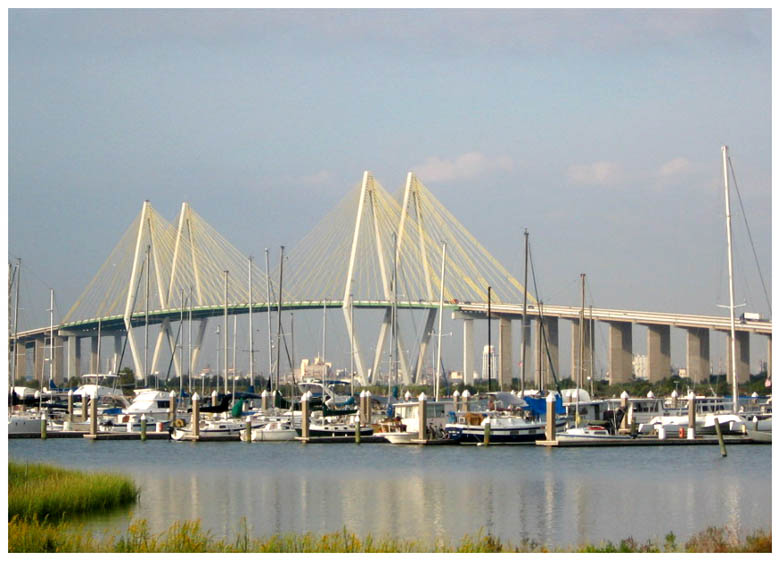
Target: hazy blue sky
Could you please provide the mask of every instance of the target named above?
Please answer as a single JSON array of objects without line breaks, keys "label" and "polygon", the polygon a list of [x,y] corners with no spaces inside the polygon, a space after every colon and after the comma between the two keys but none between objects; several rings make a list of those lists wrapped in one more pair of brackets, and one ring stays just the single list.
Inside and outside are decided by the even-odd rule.
[{"label": "hazy blue sky", "polygon": [[[715,305],[727,303],[726,259],[721,144],[728,144],[767,287],[771,284],[771,14],[770,10],[340,11],[13,10],[9,12],[9,141],[8,254],[25,264],[22,328],[48,324],[48,286],[56,289],[58,318],[64,316],[147,199],[172,221],[184,200],[241,250],[260,258],[265,247],[292,246],[370,170],[391,193],[401,186],[410,168],[510,271],[522,278],[522,232],[529,228],[541,297],[550,304],[579,304],[578,274],[586,272],[594,306],[712,314],[726,313]],[[737,299],[765,315],[769,313],[736,201]],[[761,342],[753,355],[766,353]]]}]

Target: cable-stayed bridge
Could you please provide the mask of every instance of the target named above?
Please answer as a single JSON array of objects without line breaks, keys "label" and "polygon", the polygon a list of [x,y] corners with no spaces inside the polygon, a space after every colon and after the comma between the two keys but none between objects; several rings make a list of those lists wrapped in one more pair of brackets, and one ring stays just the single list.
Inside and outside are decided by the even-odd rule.
[{"label": "cable-stayed bridge", "polygon": [[[580,332],[589,344],[591,323],[580,329],[581,309],[540,305],[434,196],[413,173],[409,172],[403,189],[391,196],[369,171],[364,173],[360,183],[272,268],[267,250],[263,267],[237,249],[185,202],[174,222],[168,222],[147,201],[77,301],[56,328],[55,338],[68,338],[68,363],[54,351],[53,369],[55,379],[80,374],[79,337],[92,338],[92,370],[96,369],[99,335],[114,335],[115,368],[121,356],[129,356],[139,380],[155,370],[164,347],[171,353],[176,373],[197,372],[200,351],[209,318],[224,317],[227,338],[227,315],[302,309],[341,308],[353,351],[355,374],[364,385],[378,381],[388,339],[395,340],[401,350],[410,342],[401,340],[396,309],[424,309],[425,325],[418,341],[411,342],[413,363],[407,365],[406,352],[397,352],[398,368],[405,384],[419,381],[440,305],[464,321],[464,379],[469,383],[474,365],[472,319],[487,317],[488,286],[490,290],[491,317],[499,319],[497,379],[506,387],[513,375],[511,319],[522,319],[522,300],[527,297],[526,352],[531,352],[531,318],[535,321],[538,341],[543,326],[546,351],[536,353],[536,375],[541,384],[550,379],[550,366],[558,372],[558,318],[572,321],[572,348],[579,344]],[[702,378],[709,372],[709,330],[724,330],[724,317],[598,309],[587,317],[610,325],[609,358],[610,381],[617,382],[631,379],[631,325],[648,325],[648,354],[650,379],[669,376],[669,327],[680,327],[688,331],[688,374]],[[383,309],[373,356],[366,356],[353,324],[355,310]],[[749,332],[771,335],[770,321],[751,321],[738,324],[738,376],[745,380],[749,374]],[[189,316],[197,323],[190,365],[180,364],[172,323]],[[42,328],[20,334],[19,341],[35,345],[36,376],[50,328]],[[150,342],[147,325],[160,326]],[[577,369],[579,358],[572,352],[572,373]],[[16,369],[24,359],[25,353],[17,353]]]}]

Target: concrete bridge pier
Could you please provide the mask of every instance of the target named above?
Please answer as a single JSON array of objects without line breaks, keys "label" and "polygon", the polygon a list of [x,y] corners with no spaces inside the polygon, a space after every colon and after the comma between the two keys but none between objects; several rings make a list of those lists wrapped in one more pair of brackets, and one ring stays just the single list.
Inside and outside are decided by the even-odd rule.
[{"label": "concrete bridge pier", "polygon": [[45,379],[45,340],[41,338],[36,338],[34,341],[34,346],[33,350],[34,356],[34,366],[33,379],[37,380],[39,383],[43,384]]},{"label": "concrete bridge pier", "polygon": [[647,326],[647,355],[648,381],[652,383],[657,382],[671,375],[670,330],[670,325],[660,325],[652,324]]},{"label": "concrete bridge pier", "polygon": [[18,382],[26,377],[26,344],[17,342],[15,342],[16,354],[16,361],[14,375],[17,385],[24,385]]},{"label": "concrete bridge pier", "polygon": [[689,379],[695,384],[706,382],[709,376],[710,368],[710,333],[708,328],[686,328],[687,336],[686,367]]},{"label": "concrete bridge pier", "polygon": [[[535,371],[535,381],[536,387],[543,389],[554,386],[554,380],[551,372],[554,370],[559,380],[560,378],[559,359],[559,331],[558,318],[554,317],[543,317],[545,318],[536,320],[537,327],[535,331],[534,341]],[[542,338],[542,329],[544,329],[544,338]],[[550,368],[550,362],[551,360],[553,369]],[[548,350],[550,356],[548,361]],[[547,344],[545,348],[545,339]]]},{"label": "concrete bridge pier", "polygon": [[118,333],[113,336],[113,355],[111,367],[115,374],[119,374],[119,370],[121,366],[119,362],[121,356],[122,348],[122,335]]},{"label": "concrete bridge pier", "polygon": [[63,383],[66,370],[65,369],[64,355],[65,339],[66,338],[55,336],[53,345],[54,351],[53,355],[54,361],[54,381],[58,386]]},{"label": "concrete bridge pier", "polygon": [[[735,341],[736,355],[737,383],[743,383],[748,382],[750,377],[750,370],[749,366],[750,356],[749,332],[743,331],[736,331],[736,337]],[[727,362],[727,378],[730,384],[732,377],[731,344],[730,332],[727,332],[727,344],[726,348]]]},{"label": "concrete bridge pier", "polygon": [[633,373],[632,323],[626,322],[609,322],[609,338],[608,359],[609,381],[610,385],[626,383],[631,382]]},{"label": "concrete bridge pier", "polygon": [[498,383],[498,388],[502,391],[510,389],[513,375],[512,328],[511,319],[504,317],[499,317],[498,373],[497,375]]},{"label": "concrete bridge pier", "polygon": [[463,320],[463,376],[464,384],[469,385],[473,384],[474,364],[474,347],[473,324],[473,318],[461,316]]},{"label": "concrete bridge pier", "polygon": [[[571,379],[576,381],[579,371],[580,337],[579,317],[571,320]],[[587,317],[584,323],[583,370],[582,378],[580,387],[586,387],[587,377],[591,375],[591,346],[590,321]]]},{"label": "concrete bridge pier", "polygon": [[99,366],[98,345],[99,340],[97,336],[92,336],[94,337],[90,337],[91,348],[90,357],[90,373],[99,373]]},{"label": "concrete bridge pier", "polygon": [[67,337],[68,353],[68,358],[67,375],[68,379],[75,377],[79,377],[81,374],[81,358],[80,337],[73,335]]},{"label": "concrete bridge pier", "polygon": [[772,338],[771,334],[767,336],[768,341],[767,354],[767,375],[768,379],[772,380]]}]

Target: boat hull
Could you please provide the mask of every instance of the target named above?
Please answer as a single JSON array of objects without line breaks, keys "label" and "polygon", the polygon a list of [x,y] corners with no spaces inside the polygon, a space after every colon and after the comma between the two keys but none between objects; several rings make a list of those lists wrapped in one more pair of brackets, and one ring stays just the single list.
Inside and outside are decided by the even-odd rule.
[{"label": "boat hull", "polygon": [[[541,423],[532,423],[525,426],[491,427],[489,439],[490,443],[531,443],[545,438],[545,425]],[[465,444],[474,443],[484,443],[485,426],[457,425],[449,424],[444,426],[449,440]],[[565,421],[556,421],[556,430],[565,428]]]}]

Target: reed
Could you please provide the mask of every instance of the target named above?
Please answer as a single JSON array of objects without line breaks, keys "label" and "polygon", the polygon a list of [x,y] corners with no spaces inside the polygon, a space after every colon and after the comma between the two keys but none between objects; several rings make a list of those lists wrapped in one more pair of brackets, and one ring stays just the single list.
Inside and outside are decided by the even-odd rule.
[{"label": "reed", "polygon": [[145,520],[134,520],[123,535],[108,534],[98,537],[84,531],[82,526],[63,522],[43,523],[36,518],[24,519],[14,516],[8,524],[8,552],[158,553],[242,553],[247,552],[270,553],[408,553],[416,552],[481,553],[508,552],[592,552],[597,553],[620,552],[630,553],[651,552],[771,552],[771,532],[757,531],[741,541],[724,529],[710,528],[696,535],[683,545],[677,544],[673,534],[667,535],[663,544],[650,542],[640,544],[629,538],[614,544],[610,542],[566,548],[550,548],[529,542],[518,544],[503,542],[494,536],[485,534],[467,535],[456,544],[444,541],[434,544],[413,540],[367,536],[362,538],[346,530],[319,535],[309,533],[276,535],[264,538],[250,537],[244,520],[235,537],[230,539],[217,539],[202,529],[199,521],[178,521],[161,534],[153,534]]},{"label": "reed", "polygon": [[86,514],[110,510],[123,505],[131,504],[136,501],[139,491],[129,477],[108,473],[84,472],[66,469],[46,464],[26,464],[9,461],[8,472],[8,511],[9,519],[15,516],[23,520],[52,521],[59,520],[66,516]]}]

